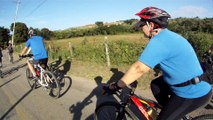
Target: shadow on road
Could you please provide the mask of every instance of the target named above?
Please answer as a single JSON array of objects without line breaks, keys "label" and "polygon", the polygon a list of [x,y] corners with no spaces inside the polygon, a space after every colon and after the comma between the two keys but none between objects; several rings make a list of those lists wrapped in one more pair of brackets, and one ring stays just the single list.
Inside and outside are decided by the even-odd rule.
[{"label": "shadow on road", "polygon": [[[97,106],[101,103],[105,101],[113,101],[117,100],[111,95],[110,96],[106,95],[101,94],[103,93],[103,89],[102,89],[105,84],[106,86],[106,83],[102,83],[103,78],[100,76],[98,76],[94,78],[95,81],[97,85],[92,91],[83,101],[79,101],[79,102],[70,106],[70,110],[69,108],[71,114],[73,114],[73,118],[71,119],[77,120],[81,120],[82,114],[82,110],[87,106],[92,103],[93,103],[92,98],[92,97],[96,97],[97,98],[96,105]],[[120,71],[116,68],[111,68],[110,71],[114,73],[113,74],[109,80],[108,79],[107,84],[114,82],[120,79],[124,74],[124,73]],[[89,115],[85,120],[93,120],[94,118],[93,119],[93,114]],[[94,110],[95,112],[95,109]]]},{"label": "shadow on road", "polygon": [[8,76],[12,74],[13,73],[17,72],[18,70],[18,68],[14,67],[11,68],[7,70],[1,71],[0,72],[0,77],[3,78]]},{"label": "shadow on road", "polygon": [[66,61],[61,65],[62,61],[61,55],[58,59],[59,60],[53,61],[55,62],[50,63],[49,68],[51,72],[53,72],[60,84],[61,90],[61,95],[58,97],[61,97],[67,93],[67,92],[70,88],[72,84],[72,78],[66,74],[69,72],[69,71],[71,67],[71,61],[67,59],[68,60],[64,60]]},{"label": "shadow on road", "polygon": [[58,60],[51,62],[49,66],[51,70],[52,68],[53,70],[58,68],[60,65],[62,61],[62,57],[60,55],[58,59]]},{"label": "shadow on road", "polygon": [[205,107],[205,109],[209,110],[213,110],[213,95],[212,98],[209,103],[209,105],[208,103]]},{"label": "shadow on road", "polygon": [[15,108],[25,97],[31,93],[32,89],[28,90],[30,91],[26,91],[28,92],[26,93],[14,104],[3,114],[4,115],[0,117],[0,120],[2,120]]},{"label": "shadow on road", "polygon": [[16,72],[21,68],[26,66],[26,64],[23,64],[16,66],[9,69],[4,70],[0,70],[0,77],[3,78],[8,76]]},{"label": "shadow on road", "polygon": [[[93,103],[92,98],[93,97],[97,97],[97,105],[98,104],[100,99],[98,99],[98,97],[102,96],[101,95],[103,83],[102,82],[102,77],[100,76],[98,76],[94,78],[95,81],[97,85],[86,98],[82,101],[80,101],[75,104],[71,105],[69,109],[71,114],[73,114],[73,118],[71,119],[77,120],[81,120],[82,114],[82,110],[88,105],[92,103]],[[91,115],[87,118],[85,119],[87,120],[93,120],[93,116]]]},{"label": "shadow on road", "polygon": [[110,70],[113,74],[107,82],[107,84],[118,81],[119,80],[123,77],[124,73],[118,70],[118,68],[111,68]]},{"label": "shadow on road", "polygon": [[12,81],[21,76],[22,75],[18,75],[8,81],[4,83],[1,85],[0,86],[1,87],[7,84]]}]

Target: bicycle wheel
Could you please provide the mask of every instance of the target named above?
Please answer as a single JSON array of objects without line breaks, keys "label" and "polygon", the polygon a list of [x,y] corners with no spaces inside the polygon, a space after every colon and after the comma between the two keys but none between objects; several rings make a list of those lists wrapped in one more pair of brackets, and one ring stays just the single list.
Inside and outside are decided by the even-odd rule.
[{"label": "bicycle wheel", "polygon": [[49,91],[49,95],[54,98],[58,98],[60,95],[60,85],[54,74],[49,71],[45,71],[43,74],[43,78],[46,82],[47,80],[48,86],[46,87]]},{"label": "bicycle wheel", "polygon": [[26,71],[26,76],[28,83],[32,89],[35,89],[36,85],[36,82],[35,84],[36,80],[33,80],[33,76],[29,68],[27,68]]},{"label": "bicycle wheel", "polygon": [[118,103],[114,102],[110,101],[112,102],[105,102],[99,105],[95,110],[94,116],[94,120],[133,120],[133,117],[126,111],[124,107],[123,107]]},{"label": "bicycle wheel", "polygon": [[213,120],[213,114],[208,114],[204,115],[198,116],[192,119],[193,120]]}]

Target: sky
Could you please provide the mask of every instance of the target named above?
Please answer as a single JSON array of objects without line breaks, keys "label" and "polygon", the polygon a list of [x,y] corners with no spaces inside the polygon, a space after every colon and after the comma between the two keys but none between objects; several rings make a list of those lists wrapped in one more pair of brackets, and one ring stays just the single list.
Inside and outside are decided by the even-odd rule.
[{"label": "sky", "polygon": [[57,30],[62,30],[73,27],[77,27],[86,25],[91,24],[95,24],[95,22],[113,22],[121,20],[136,19],[140,19],[134,14],[140,11],[144,8],[150,6],[157,7],[163,9],[169,13],[172,18],[183,17],[190,17],[209,18],[213,18],[213,0],[20,0],[17,14],[16,16],[17,4],[17,0],[0,0],[0,27],[8,28],[9,30],[11,24],[15,21],[25,23],[27,27],[40,28],[38,29],[47,28],[52,31]]}]

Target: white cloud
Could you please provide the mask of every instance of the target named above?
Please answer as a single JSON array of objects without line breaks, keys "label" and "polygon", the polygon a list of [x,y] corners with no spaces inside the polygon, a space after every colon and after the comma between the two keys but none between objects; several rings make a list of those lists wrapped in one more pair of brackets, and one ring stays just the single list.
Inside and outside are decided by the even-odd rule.
[{"label": "white cloud", "polygon": [[205,17],[209,17],[207,15],[208,10],[202,7],[194,6],[183,6],[185,7],[180,7],[180,8],[173,12],[172,16],[173,18],[180,17],[197,17],[197,16],[201,18]]}]

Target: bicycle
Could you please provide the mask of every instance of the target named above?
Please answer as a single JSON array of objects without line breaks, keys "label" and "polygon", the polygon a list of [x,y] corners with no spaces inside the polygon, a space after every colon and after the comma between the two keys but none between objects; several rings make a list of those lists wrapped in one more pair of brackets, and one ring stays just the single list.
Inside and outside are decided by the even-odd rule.
[{"label": "bicycle", "polygon": [[[48,93],[49,91],[49,95],[54,98],[58,98],[60,96],[60,92],[61,88],[59,82],[56,78],[54,74],[51,72],[47,70],[45,70],[39,63],[37,64],[33,64],[33,67],[35,71],[38,78],[39,79],[34,78],[29,68],[27,66],[26,73],[26,77],[29,84],[32,89],[36,89],[39,86],[43,87]],[[28,55],[19,56],[22,58],[26,58],[28,57],[30,62],[31,59],[32,61],[33,55],[31,54],[26,54]]]},{"label": "bicycle", "polygon": [[[156,102],[152,100],[142,97],[140,97],[134,94],[135,90],[137,86],[137,82],[135,82],[131,84],[129,88],[130,88],[129,92],[126,94],[124,98],[119,101],[121,102],[111,101],[107,101],[100,104],[96,107],[94,114],[94,119],[97,120],[155,120],[159,114],[159,113],[162,108],[163,107]],[[213,120],[213,114],[205,114],[207,115],[196,116],[198,117],[185,116],[181,119],[184,120]],[[131,109],[133,107],[137,109],[138,110],[133,113],[133,112]],[[122,92],[118,91],[113,94],[118,95]],[[137,111],[139,112],[139,114],[136,114]]]}]

